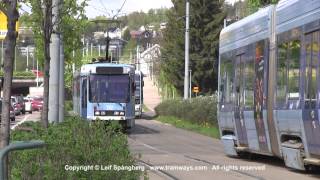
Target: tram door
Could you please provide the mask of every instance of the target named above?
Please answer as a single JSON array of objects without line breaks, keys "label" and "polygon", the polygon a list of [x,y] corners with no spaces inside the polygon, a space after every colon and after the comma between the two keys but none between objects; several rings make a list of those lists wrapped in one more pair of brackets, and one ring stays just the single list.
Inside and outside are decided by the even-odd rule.
[{"label": "tram door", "polygon": [[83,118],[87,118],[87,78],[83,78],[82,80],[81,87],[81,93],[80,97],[81,101],[81,115]]},{"label": "tram door", "polygon": [[244,112],[244,60],[242,59],[244,54],[236,56],[235,69],[235,107],[234,111],[235,121],[236,127],[239,144],[243,146],[248,146],[247,134],[245,124],[243,110]]},{"label": "tram door", "polygon": [[319,87],[318,81],[320,81],[319,76],[319,45],[320,31],[316,31],[305,35],[305,44],[304,46],[305,56],[303,59],[305,60],[304,82],[304,99],[305,99],[303,112],[304,124],[306,135],[308,147],[310,154],[316,155],[320,155],[320,134],[319,111],[318,113],[319,105],[318,101],[319,97],[318,91]]}]

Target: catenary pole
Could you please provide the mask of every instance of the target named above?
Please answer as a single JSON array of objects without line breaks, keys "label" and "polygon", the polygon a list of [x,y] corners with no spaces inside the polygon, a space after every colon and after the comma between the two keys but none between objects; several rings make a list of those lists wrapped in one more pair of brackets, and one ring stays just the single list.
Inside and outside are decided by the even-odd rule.
[{"label": "catenary pole", "polygon": [[186,20],[185,37],[185,69],[184,86],[184,99],[188,99],[188,95],[189,73],[189,8],[189,0],[186,0]]},{"label": "catenary pole", "polygon": [[59,72],[60,64],[59,66],[60,60],[60,36],[58,32],[59,28],[58,29],[59,15],[59,10],[60,0],[52,0],[52,4],[53,6],[52,10],[53,18],[52,22],[54,26],[53,27],[53,32],[51,36],[50,53],[50,68],[49,87],[50,91],[49,92],[49,104],[48,119],[49,123],[54,123],[58,122],[59,114]]},{"label": "catenary pole", "polygon": [[64,58],[63,41],[63,37],[64,36],[60,35],[60,60],[59,67],[60,65],[59,74],[59,123],[64,121],[64,106],[65,96],[65,92],[64,72]]}]

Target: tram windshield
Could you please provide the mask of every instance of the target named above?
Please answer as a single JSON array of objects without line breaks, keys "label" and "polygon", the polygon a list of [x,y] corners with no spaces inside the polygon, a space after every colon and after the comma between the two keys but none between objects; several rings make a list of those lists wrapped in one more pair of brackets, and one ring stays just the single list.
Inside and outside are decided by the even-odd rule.
[{"label": "tram windshield", "polygon": [[129,80],[129,76],[127,75],[91,75],[90,78],[89,91],[90,89],[89,96],[89,100],[90,102],[99,103],[109,102],[120,103],[125,103],[129,101],[129,93],[130,93],[129,89],[130,85]]}]

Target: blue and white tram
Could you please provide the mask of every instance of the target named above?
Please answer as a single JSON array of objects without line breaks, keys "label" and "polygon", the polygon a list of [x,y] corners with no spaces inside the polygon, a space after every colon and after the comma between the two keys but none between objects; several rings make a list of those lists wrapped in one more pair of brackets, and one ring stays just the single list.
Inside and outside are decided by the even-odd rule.
[{"label": "blue and white tram", "polygon": [[135,69],[133,66],[124,64],[114,64],[101,62],[99,63],[95,63],[83,65],[80,70],[74,74],[73,102],[74,106],[73,108],[75,112],[85,119],[92,120],[118,121],[123,125],[129,128],[133,127],[135,123],[135,113],[134,109],[135,101],[134,95],[135,89],[135,84],[134,80],[135,74]]},{"label": "blue and white tram", "polygon": [[142,113],[143,99],[143,88],[144,84],[143,75],[142,71],[135,71],[135,82],[136,86],[135,95],[135,116],[137,117],[141,117]]},{"label": "blue and white tram", "polygon": [[281,0],[278,4],[267,7],[223,29],[220,35],[219,86],[218,120],[222,141],[227,155],[236,156],[243,151],[281,157],[285,160],[286,167],[302,170],[313,165],[320,165],[320,39],[320,0]]}]

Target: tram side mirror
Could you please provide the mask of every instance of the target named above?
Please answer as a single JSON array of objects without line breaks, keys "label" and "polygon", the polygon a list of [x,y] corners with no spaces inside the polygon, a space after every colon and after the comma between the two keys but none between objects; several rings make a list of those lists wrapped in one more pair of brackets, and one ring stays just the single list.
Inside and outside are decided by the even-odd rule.
[{"label": "tram side mirror", "polygon": [[240,91],[240,87],[238,87],[240,86],[236,87],[236,92],[239,93]]}]

